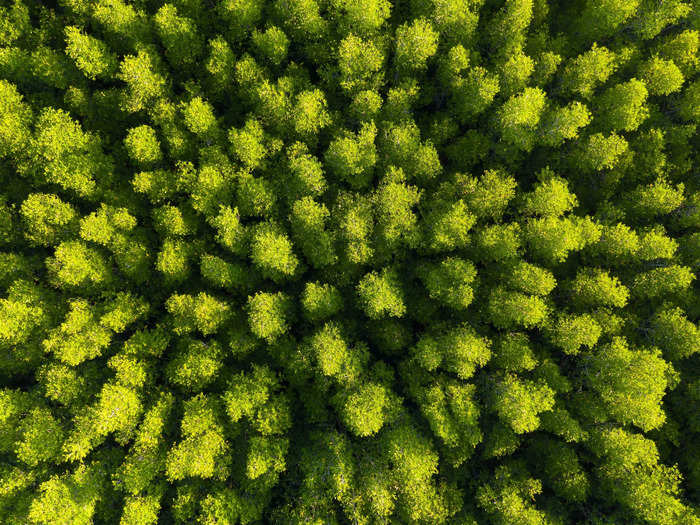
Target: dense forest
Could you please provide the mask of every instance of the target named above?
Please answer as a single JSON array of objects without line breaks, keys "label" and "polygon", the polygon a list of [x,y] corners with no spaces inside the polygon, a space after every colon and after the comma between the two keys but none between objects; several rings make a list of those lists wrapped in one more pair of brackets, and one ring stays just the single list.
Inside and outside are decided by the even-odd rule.
[{"label": "dense forest", "polygon": [[4,525],[196,524],[700,525],[700,133],[700,0],[0,0],[0,522]]}]

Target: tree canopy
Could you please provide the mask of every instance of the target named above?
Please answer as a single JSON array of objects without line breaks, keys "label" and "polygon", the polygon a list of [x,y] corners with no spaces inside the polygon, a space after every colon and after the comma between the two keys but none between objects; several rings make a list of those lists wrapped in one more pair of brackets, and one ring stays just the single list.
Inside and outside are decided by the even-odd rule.
[{"label": "tree canopy", "polygon": [[700,525],[700,1],[693,0],[0,0],[0,525],[192,524],[437,525]]}]

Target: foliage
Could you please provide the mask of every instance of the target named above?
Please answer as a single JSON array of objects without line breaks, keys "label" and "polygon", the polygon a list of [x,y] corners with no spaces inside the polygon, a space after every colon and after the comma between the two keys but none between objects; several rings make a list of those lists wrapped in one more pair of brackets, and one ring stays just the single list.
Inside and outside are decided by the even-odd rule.
[{"label": "foliage", "polygon": [[700,4],[695,0],[61,0],[4,0],[0,2],[0,523],[11,525],[289,524],[700,525],[700,180],[697,175],[700,114]]}]

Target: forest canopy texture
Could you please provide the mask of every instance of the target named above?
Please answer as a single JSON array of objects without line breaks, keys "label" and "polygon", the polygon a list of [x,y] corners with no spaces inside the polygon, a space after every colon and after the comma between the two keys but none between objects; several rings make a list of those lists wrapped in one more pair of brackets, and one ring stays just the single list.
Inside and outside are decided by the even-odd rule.
[{"label": "forest canopy texture", "polygon": [[3,525],[200,524],[700,525],[700,181],[698,170],[700,107],[700,4],[698,0],[396,0],[0,0],[0,521]]}]

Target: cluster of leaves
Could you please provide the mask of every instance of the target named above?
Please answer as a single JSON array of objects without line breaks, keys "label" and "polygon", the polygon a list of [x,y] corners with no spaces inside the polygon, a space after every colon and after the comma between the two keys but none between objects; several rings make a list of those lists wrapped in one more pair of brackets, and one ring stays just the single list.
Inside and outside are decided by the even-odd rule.
[{"label": "cluster of leaves", "polygon": [[700,294],[700,180],[697,175],[700,115],[700,4],[695,0],[60,0],[0,0],[0,522],[4,524],[381,524],[700,524]]}]

